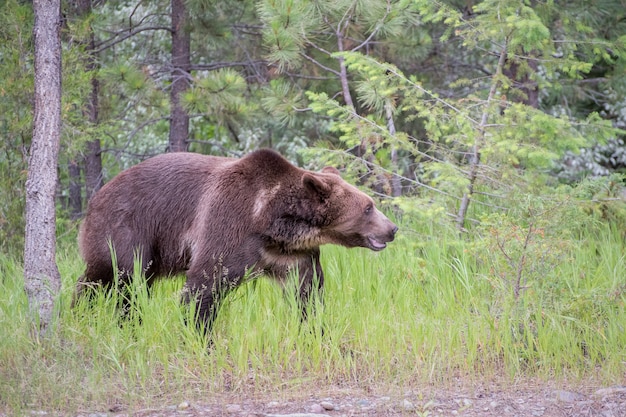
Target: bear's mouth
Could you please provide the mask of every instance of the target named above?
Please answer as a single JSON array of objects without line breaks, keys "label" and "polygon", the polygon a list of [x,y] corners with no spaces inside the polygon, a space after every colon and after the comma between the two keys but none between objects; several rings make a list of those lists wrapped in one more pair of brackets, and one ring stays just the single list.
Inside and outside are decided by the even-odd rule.
[{"label": "bear's mouth", "polygon": [[378,240],[374,237],[372,236],[368,236],[369,247],[371,250],[378,251],[382,250],[386,248],[387,244]]}]

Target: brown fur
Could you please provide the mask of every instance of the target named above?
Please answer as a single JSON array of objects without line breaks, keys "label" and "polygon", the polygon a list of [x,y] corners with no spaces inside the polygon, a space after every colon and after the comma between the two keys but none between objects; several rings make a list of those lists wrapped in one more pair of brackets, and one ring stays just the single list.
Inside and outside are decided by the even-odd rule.
[{"label": "brown fur", "polygon": [[397,227],[375,208],[373,200],[358,189],[342,180],[336,169],[328,168],[319,173],[298,169],[272,150],[259,150],[239,159],[224,158],[187,153],[164,154],[145,161],[121,173],[101,189],[90,201],[88,211],[79,233],[79,246],[87,268],[78,285],[78,292],[91,283],[111,285],[114,277],[109,242],[114,248],[123,281],[133,269],[134,255],[140,254],[147,278],[186,272],[185,297],[188,301],[197,296],[199,318],[209,326],[216,313],[219,302],[228,290],[237,286],[247,270],[261,271],[282,281],[292,269],[297,268],[300,278],[300,297],[303,308],[316,281],[321,290],[323,283],[319,246],[328,243],[381,250],[394,238]]}]

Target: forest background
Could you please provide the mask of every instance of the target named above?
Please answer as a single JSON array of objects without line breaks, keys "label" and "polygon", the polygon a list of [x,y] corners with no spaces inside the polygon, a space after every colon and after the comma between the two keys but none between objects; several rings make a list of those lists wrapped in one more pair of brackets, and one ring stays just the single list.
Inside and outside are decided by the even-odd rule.
[{"label": "forest background", "polygon": [[[60,218],[75,219],[82,215],[89,196],[120,170],[161,152],[183,150],[224,155],[239,155],[262,146],[275,148],[297,163],[312,166],[333,162],[382,195],[414,197],[409,204],[422,212],[444,208],[461,229],[467,225],[464,211],[475,186],[490,191],[480,197],[506,208],[504,200],[520,191],[540,194],[584,178],[619,172],[625,165],[621,130],[626,126],[624,63],[625,27],[622,2],[520,2],[322,1],[150,2],[88,1],[63,2],[63,124],[57,196]],[[32,5],[11,0],[3,2],[0,56],[4,76],[0,79],[3,183],[1,248],[19,250],[23,238],[24,184],[32,126],[33,62]],[[332,152],[306,151],[312,147]]]},{"label": "forest background", "polygon": [[[397,1],[370,0],[160,1],[77,0],[62,3],[63,80],[61,148],[58,161],[57,224],[65,300],[81,268],[74,259],[76,228],[90,196],[118,172],[148,157],[168,151],[189,151],[237,157],[260,147],[273,147],[297,164],[313,169],[332,164],[379,199],[381,206],[403,226],[398,250],[384,255],[390,270],[370,278],[377,283],[383,275],[399,285],[424,285],[432,278],[442,286],[429,296],[454,303],[459,315],[483,317],[485,328],[473,334],[467,324],[451,325],[446,349],[427,345],[428,325],[417,319],[397,338],[421,364],[441,350],[449,354],[442,371],[517,374],[523,373],[623,379],[626,284],[623,277],[623,231],[626,224],[621,173],[626,166],[626,4],[622,1]],[[24,241],[25,186],[33,122],[33,8],[30,2],[2,0],[0,18],[0,172],[0,245],[3,255],[3,309],[6,332],[19,326],[19,271]],[[335,335],[342,343],[309,359],[302,347],[298,370],[320,369],[327,360],[347,380],[375,355],[374,363],[405,382],[415,376],[395,374],[373,340],[361,347],[356,315],[345,320],[358,328],[350,337]],[[19,347],[4,344],[0,364],[8,373],[0,394],[23,390],[18,380],[36,381],[42,375],[23,375],[37,356],[22,358],[30,365],[17,367],[12,356]],[[233,346],[214,356],[211,378],[218,386],[226,380],[216,369],[243,371],[249,363],[250,346],[231,357]],[[138,357],[112,349],[109,358],[123,375]],[[405,299],[408,309],[416,313],[428,297],[412,286]],[[92,326],[66,311],[62,315],[65,328]],[[332,262],[359,262],[334,248]],[[164,353],[160,366],[173,370],[172,359]],[[423,314],[439,325],[443,319],[430,311]],[[24,407],[29,400],[10,402],[11,407]],[[338,376],[327,370],[322,376],[333,381]],[[152,377],[148,373],[139,376],[141,386]],[[351,302],[338,299],[336,309]],[[458,359],[449,349],[460,348]]]}]

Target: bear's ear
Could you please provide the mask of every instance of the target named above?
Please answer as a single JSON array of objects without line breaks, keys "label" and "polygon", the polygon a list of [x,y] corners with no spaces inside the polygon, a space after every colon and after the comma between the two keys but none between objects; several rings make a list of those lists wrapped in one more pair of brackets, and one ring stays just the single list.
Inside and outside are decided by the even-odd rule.
[{"label": "bear's ear", "polygon": [[329,166],[327,166],[323,168],[321,172],[324,173],[333,174],[339,176],[340,176],[340,172],[336,168]]},{"label": "bear's ear", "polygon": [[305,173],[302,178],[302,182],[304,187],[309,191],[318,196],[322,199],[327,199],[331,192],[331,186],[324,179],[319,177],[313,173]]}]

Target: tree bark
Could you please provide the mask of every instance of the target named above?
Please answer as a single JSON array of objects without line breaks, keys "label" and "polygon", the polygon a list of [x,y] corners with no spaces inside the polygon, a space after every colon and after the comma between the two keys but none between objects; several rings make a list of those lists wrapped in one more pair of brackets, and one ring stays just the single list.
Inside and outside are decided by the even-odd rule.
[{"label": "tree bark", "polygon": [[171,152],[184,151],[188,151],[189,117],[186,111],[181,104],[181,95],[189,88],[190,52],[190,34],[186,27],[188,19],[188,11],[184,0],[171,0],[172,47],[172,69],[171,74],[172,78],[172,82],[170,94],[170,121],[169,144],[168,150]]},{"label": "tree bark", "polygon": [[25,288],[32,311],[38,314],[40,333],[45,334],[53,318],[55,300],[60,288],[60,275],[55,261],[56,249],[56,235],[55,190],[57,179],[57,164],[60,140],[61,118],[61,53],[60,30],[61,25],[60,0],[33,0],[35,18],[34,31],[35,52],[34,109],[34,122],[32,143],[30,149],[28,177],[26,183],[26,216],[24,260]]},{"label": "tree bark", "polygon": [[86,195],[87,202],[103,185],[102,165],[101,150],[101,143],[99,139],[94,139],[94,140],[87,142],[87,151],[84,160]]},{"label": "tree bark", "polygon": [[[339,56],[338,59],[340,70],[340,79],[345,105],[355,111],[355,107],[351,95],[349,88],[349,83],[346,64],[345,63],[345,59],[341,56]],[[338,26],[336,31],[338,52],[344,52],[344,33],[341,28],[342,22]],[[347,21],[344,25],[344,29],[347,25]]]},{"label": "tree bark", "polygon": [[[520,64],[516,61],[507,59],[506,64],[503,68],[503,74],[513,82],[513,86],[521,91],[524,95],[524,97],[518,97],[514,96],[509,98],[510,100],[519,102],[534,108],[537,109],[539,106],[539,94],[537,82],[532,80],[531,75],[527,73],[520,75]],[[528,58],[528,67],[535,73],[537,72],[539,63],[537,59],[532,58]],[[532,53],[528,56],[533,57]]]},{"label": "tree bark", "polygon": [[[513,86],[523,93],[524,97],[513,96],[508,99],[527,105],[536,109],[539,108],[539,88],[536,81],[533,81],[531,76],[528,72],[520,73],[520,69],[521,65],[517,61],[507,59],[502,69],[502,73],[513,82]],[[539,67],[539,61],[532,57],[537,54],[531,53],[526,54],[527,64],[532,73],[536,73]]]},{"label": "tree bark", "polygon": [[77,219],[81,216],[82,210],[81,174],[80,165],[73,159],[68,162],[69,188],[69,207],[72,219]]}]

